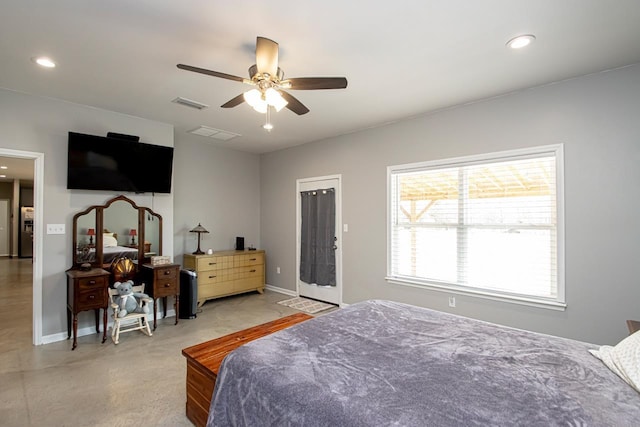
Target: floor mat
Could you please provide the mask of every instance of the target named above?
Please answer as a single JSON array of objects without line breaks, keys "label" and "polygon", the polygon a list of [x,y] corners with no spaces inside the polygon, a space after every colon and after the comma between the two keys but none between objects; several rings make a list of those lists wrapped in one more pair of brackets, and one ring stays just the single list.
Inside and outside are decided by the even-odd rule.
[{"label": "floor mat", "polygon": [[288,307],[292,308],[311,314],[317,313],[328,309],[338,307],[335,305],[326,303],[314,300],[301,297],[295,297],[295,298],[279,301],[278,304],[284,305]]}]

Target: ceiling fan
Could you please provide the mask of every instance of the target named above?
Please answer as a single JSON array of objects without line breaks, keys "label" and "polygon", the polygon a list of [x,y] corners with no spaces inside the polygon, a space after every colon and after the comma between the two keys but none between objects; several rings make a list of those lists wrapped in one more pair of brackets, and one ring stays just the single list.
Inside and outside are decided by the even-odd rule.
[{"label": "ceiling fan", "polygon": [[256,45],[256,63],[249,68],[250,79],[183,64],[177,64],[178,68],[185,70],[240,82],[254,86],[254,89],[233,98],[220,107],[225,108],[233,108],[245,101],[257,111],[263,113],[268,113],[270,105],[278,111],[285,107],[299,115],[307,114],[310,110],[293,96],[282,89],[299,90],[340,89],[347,88],[347,79],[343,77],[307,77],[284,79],[284,73],[278,66],[278,53],[279,45],[271,39],[257,36]]}]

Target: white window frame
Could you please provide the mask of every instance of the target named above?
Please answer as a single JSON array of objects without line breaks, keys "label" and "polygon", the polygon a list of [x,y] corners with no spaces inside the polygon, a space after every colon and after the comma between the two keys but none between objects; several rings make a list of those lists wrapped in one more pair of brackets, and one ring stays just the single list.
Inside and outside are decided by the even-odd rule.
[{"label": "white window frame", "polygon": [[[565,310],[567,305],[565,298],[564,204],[564,157],[562,144],[552,145],[521,149],[431,161],[391,166],[387,167],[387,273],[386,280],[390,283],[456,294],[468,295],[487,299],[556,310]],[[392,275],[392,262],[393,254],[392,249],[393,217],[392,208],[393,204],[392,181],[397,173],[418,171],[422,170],[460,166],[493,161],[511,160],[545,155],[554,155],[556,162],[556,223],[557,243],[557,298],[548,298],[532,296],[513,295],[506,292],[495,291],[478,287],[474,288],[405,276],[400,277]]]}]

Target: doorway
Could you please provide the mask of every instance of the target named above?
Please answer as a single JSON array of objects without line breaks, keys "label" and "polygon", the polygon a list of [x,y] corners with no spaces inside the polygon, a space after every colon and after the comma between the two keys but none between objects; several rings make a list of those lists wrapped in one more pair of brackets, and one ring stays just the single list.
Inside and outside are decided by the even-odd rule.
[{"label": "doorway", "polygon": [[[33,187],[34,225],[34,237],[33,258],[29,269],[32,273],[31,284],[32,282],[32,304],[31,308],[32,330],[32,344],[37,345],[42,344],[42,273],[43,267],[42,263],[43,245],[43,198],[44,170],[44,153],[33,152],[4,148],[0,148],[0,157],[4,157],[14,159],[25,159],[33,162]],[[17,218],[17,213],[12,214]],[[14,227],[18,226],[14,221]],[[17,209],[14,205],[13,209]]]},{"label": "doorway", "polygon": [[[298,179],[296,188],[297,222],[297,247],[296,278],[298,295],[338,305],[342,304],[342,267],[341,198],[341,175]],[[303,222],[307,223],[310,209],[319,220],[323,228],[330,226],[332,230],[327,230],[321,234],[326,235],[322,242],[307,237],[307,232],[303,230]],[[321,201],[319,209],[316,203],[308,204],[302,197],[326,197],[332,204],[332,208],[322,207],[326,202]],[[310,253],[316,254],[316,249],[328,256],[319,256],[312,261],[309,261]],[[316,274],[316,266],[320,272]],[[310,274],[309,269],[315,270]],[[313,267],[308,266],[313,263]]]}]

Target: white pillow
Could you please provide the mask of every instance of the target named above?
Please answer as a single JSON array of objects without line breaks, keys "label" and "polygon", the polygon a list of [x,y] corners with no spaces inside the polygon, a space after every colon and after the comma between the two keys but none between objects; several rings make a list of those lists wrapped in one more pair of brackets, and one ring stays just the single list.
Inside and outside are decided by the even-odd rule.
[{"label": "white pillow", "polygon": [[590,353],[599,359],[610,369],[640,393],[640,331],[638,331],[627,337],[615,346],[612,347],[607,345],[601,346],[599,350],[589,350]]},{"label": "white pillow", "polygon": [[103,237],[103,246],[106,247],[113,247],[118,246],[118,243],[116,238],[112,236],[107,236],[106,233]]},{"label": "white pillow", "polygon": [[103,237],[107,236],[112,237],[113,237],[114,233],[110,232],[105,232],[104,234],[103,232]]}]

